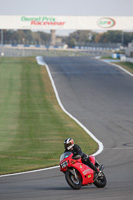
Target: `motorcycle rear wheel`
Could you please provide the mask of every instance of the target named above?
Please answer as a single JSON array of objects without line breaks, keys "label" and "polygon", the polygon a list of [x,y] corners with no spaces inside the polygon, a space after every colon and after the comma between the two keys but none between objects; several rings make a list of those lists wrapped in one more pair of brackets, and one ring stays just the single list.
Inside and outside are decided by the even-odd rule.
[{"label": "motorcycle rear wheel", "polygon": [[65,174],[65,177],[67,182],[73,189],[78,190],[80,189],[82,184],[80,175],[79,174],[77,170],[74,171],[76,171],[77,179],[75,179],[75,177],[68,169]]}]

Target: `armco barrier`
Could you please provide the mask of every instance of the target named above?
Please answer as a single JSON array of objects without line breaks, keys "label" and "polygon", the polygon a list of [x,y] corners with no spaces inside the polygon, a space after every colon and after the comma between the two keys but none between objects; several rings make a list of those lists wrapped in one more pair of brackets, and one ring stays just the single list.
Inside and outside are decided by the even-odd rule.
[{"label": "armco barrier", "polygon": [[128,62],[133,63],[133,58],[126,57],[125,55],[121,55],[120,58],[121,62]]},{"label": "armco barrier", "polygon": [[133,58],[126,58],[126,61],[132,63],[133,63]]}]

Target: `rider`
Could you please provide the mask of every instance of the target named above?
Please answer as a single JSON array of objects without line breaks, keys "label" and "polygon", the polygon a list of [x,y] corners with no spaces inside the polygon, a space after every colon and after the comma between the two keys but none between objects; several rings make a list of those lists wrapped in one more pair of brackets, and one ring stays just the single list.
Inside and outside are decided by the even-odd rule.
[{"label": "rider", "polygon": [[82,162],[87,165],[91,168],[92,168],[98,175],[99,171],[95,165],[93,165],[93,164],[90,160],[88,155],[82,152],[81,147],[76,144],[74,144],[74,140],[71,138],[66,138],[64,142],[65,152],[70,151],[73,153],[73,157],[80,155],[82,159]]}]

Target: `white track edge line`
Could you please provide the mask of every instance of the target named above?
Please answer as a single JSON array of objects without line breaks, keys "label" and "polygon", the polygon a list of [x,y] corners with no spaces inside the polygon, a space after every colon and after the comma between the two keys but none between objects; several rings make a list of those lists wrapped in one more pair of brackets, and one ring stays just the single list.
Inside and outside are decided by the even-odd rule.
[{"label": "white track edge line", "polygon": [[[63,111],[64,112],[78,124],[83,128],[88,135],[90,135],[91,138],[95,140],[95,142],[97,142],[99,146],[99,149],[93,154],[91,155],[95,156],[99,154],[103,151],[104,147],[101,141],[96,138],[82,123],[73,116],[67,111],[66,110],[61,102],[60,97],[59,99],[59,95],[58,93],[53,79],[50,71],[48,65],[44,62],[42,57],[41,56],[37,56],[36,59],[39,65],[45,66],[47,70],[51,83],[55,93],[55,95],[57,99],[59,105]],[[35,170],[29,171],[16,173],[10,174],[0,175],[0,179],[2,177],[7,177],[11,176],[22,175],[24,174],[37,172],[44,171],[52,169],[59,168],[59,166],[56,166],[52,167],[46,168]]]},{"label": "white track edge line", "polygon": [[104,60],[98,58],[99,60],[105,63],[107,63],[116,67],[127,73],[129,75],[133,77],[133,74],[124,68],[117,64],[110,62],[108,62]]},{"label": "white track edge line", "polygon": [[0,179],[2,177],[6,177],[13,176],[26,174],[31,173],[39,172],[48,170],[58,168],[61,166],[53,166],[55,167],[43,168],[41,169],[28,171],[15,173],[11,174],[0,175]]}]

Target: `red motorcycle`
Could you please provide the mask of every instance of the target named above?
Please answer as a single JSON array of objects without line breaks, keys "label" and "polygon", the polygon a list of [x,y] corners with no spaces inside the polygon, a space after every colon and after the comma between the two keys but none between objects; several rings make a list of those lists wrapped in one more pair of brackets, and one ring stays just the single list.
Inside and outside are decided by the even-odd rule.
[{"label": "red motorcycle", "polygon": [[65,175],[66,180],[67,182],[73,189],[77,190],[81,188],[81,186],[89,185],[94,184],[96,187],[101,188],[105,187],[106,185],[106,178],[103,172],[104,166],[99,164],[95,159],[95,157],[93,156],[89,156],[90,160],[99,170],[100,171],[99,174],[97,174],[88,166],[82,163],[81,158],[81,156],[79,156],[73,157],[73,153],[71,152],[66,152],[62,154],[60,158],[60,171],[62,171]]}]

